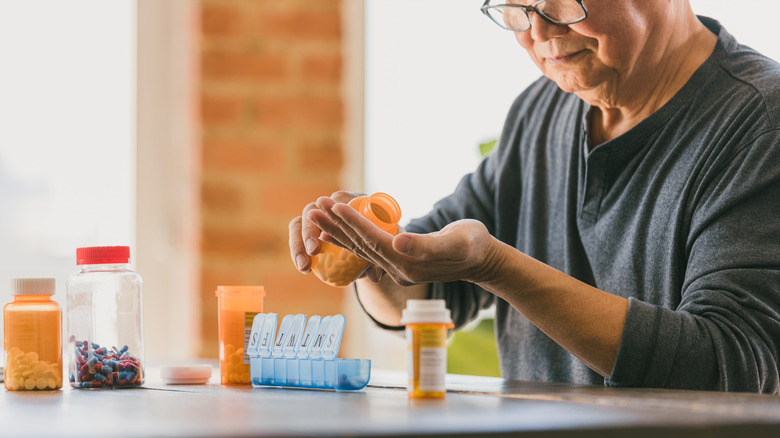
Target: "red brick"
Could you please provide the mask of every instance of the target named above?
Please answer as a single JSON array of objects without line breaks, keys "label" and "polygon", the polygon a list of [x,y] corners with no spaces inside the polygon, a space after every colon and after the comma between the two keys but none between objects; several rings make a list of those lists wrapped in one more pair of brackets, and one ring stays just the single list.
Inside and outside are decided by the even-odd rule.
[{"label": "red brick", "polygon": [[200,18],[201,18],[201,27],[202,31],[205,36],[220,36],[239,35],[243,33],[244,28],[240,13],[233,4],[219,5],[212,3],[204,2],[202,6]]},{"label": "red brick", "polygon": [[287,242],[288,238],[286,229],[274,230],[265,230],[260,225],[250,228],[222,226],[204,226],[201,235],[201,251],[210,254],[229,254],[241,256],[264,254],[277,255],[287,251]]},{"label": "red brick", "polygon": [[202,134],[201,179],[201,207],[200,289],[194,292],[200,302],[200,355],[216,357],[218,341],[216,286],[220,284],[262,284],[267,288],[266,308],[280,313],[334,314],[342,311],[344,289],[326,286],[312,275],[305,276],[297,272],[289,256],[287,224],[310,201],[338,190],[342,165],[341,138],[343,111],[340,88],[342,72],[340,0],[292,1],[252,0],[201,0],[199,39],[201,47],[199,67],[192,72],[200,76],[193,81],[200,86],[199,130]]},{"label": "red brick", "polygon": [[327,184],[314,182],[302,181],[300,182],[290,183],[277,186],[267,186],[261,188],[261,195],[264,207],[268,214],[276,215],[282,217],[289,217],[290,221],[294,217],[300,214],[305,205],[321,196],[328,196],[338,190],[337,180]]},{"label": "red brick", "polygon": [[341,77],[342,61],[341,56],[337,54],[327,55],[314,54],[306,57],[303,61],[303,74],[306,79],[338,83]]},{"label": "red brick", "polygon": [[284,152],[281,145],[266,144],[256,141],[232,140],[213,140],[203,142],[203,168],[222,171],[248,173],[280,171],[284,165]]},{"label": "red brick", "polygon": [[[238,263],[224,263],[217,267],[205,265],[202,269],[201,274],[201,296],[205,304],[204,308],[208,307],[212,307],[216,308],[217,300],[215,294],[216,286],[223,285],[247,285],[255,283],[250,282],[247,274],[249,266],[242,266]],[[210,257],[210,261],[216,257]]]},{"label": "red brick", "polygon": [[334,170],[339,171],[343,163],[343,152],[340,144],[334,141],[328,141],[324,141],[315,143],[311,142],[303,145],[300,149],[300,162],[305,169],[309,169],[313,171]]},{"label": "red brick", "polygon": [[219,211],[224,214],[230,214],[240,211],[243,205],[243,201],[241,192],[237,187],[223,183],[219,183],[212,181],[203,181],[201,184],[201,208],[210,211]]},{"label": "red brick", "polygon": [[201,119],[204,124],[235,124],[239,122],[241,118],[243,109],[243,104],[242,99],[234,97],[213,96],[201,95],[200,110]]},{"label": "red brick", "polygon": [[256,111],[257,121],[261,126],[267,126],[293,128],[302,128],[332,126],[340,127],[343,119],[341,98],[337,97],[269,97],[258,100],[255,107]]},{"label": "red brick", "polygon": [[275,272],[268,273],[264,280],[267,293],[267,307],[270,311],[277,312],[281,314],[292,313],[316,314],[323,315],[338,313],[342,312],[343,288],[335,288],[324,284],[313,274],[304,275],[298,272],[290,260],[289,268]]},{"label": "red brick", "polygon": [[323,11],[311,10],[284,10],[282,11],[269,11],[259,17],[257,30],[261,35],[277,37],[281,36],[293,38],[313,38],[338,40],[341,35],[341,16],[338,10]]},{"label": "red brick", "polygon": [[210,80],[218,81],[231,80],[283,80],[288,74],[287,70],[288,56],[284,54],[272,53],[240,52],[210,51],[202,55],[201,62],[202,74]]}]

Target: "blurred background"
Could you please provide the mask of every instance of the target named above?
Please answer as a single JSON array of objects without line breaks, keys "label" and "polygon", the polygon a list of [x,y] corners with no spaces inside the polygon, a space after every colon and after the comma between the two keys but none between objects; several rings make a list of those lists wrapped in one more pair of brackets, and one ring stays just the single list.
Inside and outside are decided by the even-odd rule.
[{"label": "blurred background", "polygon": [[[216,285],[264,285],[266,312],[346,315],[348,324],[340,356],[373,359],[375,367],[404,369],[406,348],[400,336],[379,332],[361,313],[351,289],[332,288],[294,270],[287,246],[287,224],[310,201],[339,189],[390,193],[400,202],[406,223],[448,192],[481,160],[479,144],[497,138],[511,100],[540,74],[508,31],[502,31],[479,12],[480,1],[390,0],[70,0],[0,0],[0,263],[0,300],[9,302],[8,280],[17,277],[57,277],[57,301],[64,303],[66,277],[75,270],[75,249],[82,246],[130,245],[132,266],[144,279],[144,320],[148,361],[217,357]],[[770,33],[780,6],[764,0],[744,0],[738,7],[721,0],[691,0],[696,12],[720,20],[737,39],[778,60],[780,50]],[[469,363],[496,354],[467,340],[465,352],[453,354],[452,371],[495,374],[494,366],[474,370]],[[489,329],[476,337],[491,343]]]}]

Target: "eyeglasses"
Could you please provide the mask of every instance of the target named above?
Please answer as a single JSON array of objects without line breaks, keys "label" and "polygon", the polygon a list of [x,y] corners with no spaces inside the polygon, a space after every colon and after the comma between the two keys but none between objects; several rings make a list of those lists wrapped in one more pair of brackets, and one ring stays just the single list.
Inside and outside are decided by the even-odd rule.
[{"label": "eyeglasses", "polygon": [[516,4],[503,4],[491,5],[490,0],[486,0],[480,10],[502,28],[516,32],[527,31],[531,26],[529,11],[537,14],[543,19],[551,24],[564,26],[580,22],[587,18],[588,12],[582,0],[539,0],[527,6]]}]

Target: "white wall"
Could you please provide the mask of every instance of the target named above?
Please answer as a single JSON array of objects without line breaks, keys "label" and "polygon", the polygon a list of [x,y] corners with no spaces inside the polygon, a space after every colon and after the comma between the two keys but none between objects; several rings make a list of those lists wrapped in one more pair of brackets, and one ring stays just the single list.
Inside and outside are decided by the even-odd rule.
[{"label": "white wall", "polygon": [[108,245],[135,245],[134,197],[135,151],[135,129],[134,124],[135,18],[133,1],[76,0],[65,2],[54,0],[0,1],[0,197],[0,302],[9,302],[9,279],[15,277],[55,277],[57,281],[56,301],[65,303],[65,278],[76,269],[75,251],[78,246]]},{"label": "white wall", "polygon": [[690,0],[694,12],[718,20],[741,43],[751,47],[776,60],[780,60],[780,46],[777,35],[777,17],[780,12],[780,3],[767,0],[742,0],[738,2],[723,0]]},{"label": "white wall", "polygon": [[515,41],[511,33],[498,28],[479,11],[480,2],[437,0],[366,0],[366,191],[384,191],[396,197],[403,209],[403,222],[427,212],[432,202],[451,192],[462,175],[472,170],[479,161],[478,143],[499,136],[506,112],[515,96],[538,76],[538,71]]},{"label": "white wall", "polygon": [[74,252],[78,246],[107,245],[131,245],[131,264],[144,278],[144,315],[146,358],[155,361],[194,356],[198,338],[197,239],[198,149],[194,147],[192,74],[196,61],[192,27],[197,21],[197,4],[189,0],[127,0],[108,2],[101,0],[42,0],[20,1],[0,0],[0,136],[0,302],[9,301],[8,279],[20,276],[57,277],[56,301],[65,304],[65,278],[76,269]]}]

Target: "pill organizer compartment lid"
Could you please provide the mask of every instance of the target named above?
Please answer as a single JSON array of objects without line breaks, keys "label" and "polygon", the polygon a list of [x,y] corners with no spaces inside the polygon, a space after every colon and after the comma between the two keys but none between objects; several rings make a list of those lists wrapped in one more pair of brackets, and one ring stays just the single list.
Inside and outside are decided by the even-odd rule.
[{"label": "pill organizer compartment lid", "polygon": [[322,347],[333,317],[334,316],[328,315],[323,318],[320,323],[313,340],[310,348],[309,355],[310,359],[322,359]]},{"label": "pill organizer compartment lid", "polygon": [[249,341],[247,347],[247,356],[252,357],[259,357],[260,334],[266,315],[265,313],[258,313],[253,319],[252,329],[251,329]]},{"label": "pill organizer compartment lid", "polygon": [[309,317],[298,349],[297,356],[298,359],[304,359],[309,358],[310,352],[321,322],[323,318],[318,315],[314,315]]},{"label": "pill organizer compartment lid", "polygon": [[268,313],[265,317],[262,325],[260,329],[259,345],[257,347],[259,357],[270,357],[275,337],[278,317],[276,313]]},{"label": "pill organizer compartment lid", "polygon": [[323,359],[330,360],[334,359],[337,357],[345,326],[346,321],[343,315],[338,314],[333,316],[322,347],[322,355]]},{"label": "pill organizer compartment lid", "polygon": [[292,358],[296,357],[301,341],[306,320],[306,314],[298,314],[293,317],[287,337],[287,340],[283,346],[283,353],[285,358]]},{"label": "pill organizer compartment lid", "polygon": [[283,317],[278,329],[274,345],[273,346],[272,357],[283,357],[283,347],[286,341],[291,327],[294,319],[294,315],[288,314]]},{"label": "pill organizer compartment lid", "polygon": [[207,364],[191,364],[187,365],[172,365],[162,367],[160,372],[163,382],[168,385],[186,385],[205,384],[210,380],[212,373],[212,366]]}]

